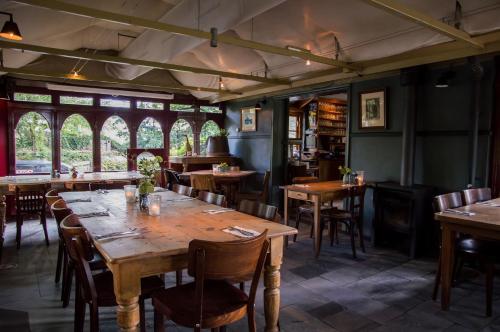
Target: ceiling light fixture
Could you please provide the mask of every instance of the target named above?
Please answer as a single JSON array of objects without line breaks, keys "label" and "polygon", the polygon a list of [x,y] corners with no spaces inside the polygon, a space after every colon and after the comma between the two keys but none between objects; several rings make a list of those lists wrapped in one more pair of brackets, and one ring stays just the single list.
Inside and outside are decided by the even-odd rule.
[{"label": "ceiling light fixture", "polygon": [[13,15],[9,13],[5,12],[0,12],[0,14],[9,16],[9,20],[5,22],[3,27],[0,33],[0,37],[7,39],[19,41],[23,39],[17,24],[13,21]]},{"label": "ceiling light fixture", "polygon": [[445,88],[449,87],[450,83],[450,82],[455,76],[455,72],[449,70],[445,72],[444,72],[440,75],[436,81],[435,86],[437,88]]},{"label": "ceiling light fixture", "polygon": [[219,88],[220,90],[224,89],[224,84],[222,80],[222,77],[219,76]]},{"label": "ceiling light fixture", "polygon": [[310,66],[311,64],[310,60],[308,60],[310,59],[306,60],[306,66]]}]

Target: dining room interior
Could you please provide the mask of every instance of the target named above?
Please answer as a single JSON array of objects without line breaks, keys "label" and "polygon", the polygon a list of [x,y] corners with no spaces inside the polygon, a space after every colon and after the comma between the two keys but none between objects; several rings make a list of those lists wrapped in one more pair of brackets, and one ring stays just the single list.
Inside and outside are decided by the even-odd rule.
[{"label": "dining room interior", "polygon": [[500,19],[500,0],[107,0],[0,0],[0,276],[0,331],[267,331],[500,331]]}]

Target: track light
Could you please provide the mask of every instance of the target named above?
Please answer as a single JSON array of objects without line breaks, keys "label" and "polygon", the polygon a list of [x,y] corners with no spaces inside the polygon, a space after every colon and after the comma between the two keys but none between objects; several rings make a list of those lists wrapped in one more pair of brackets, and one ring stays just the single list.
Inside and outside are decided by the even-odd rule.
[{"label": "track light", "polygon": [[17,24],[13,21],[13,15],[9,13],[4,12],[0,12],[0,14],[6,15],[9,16],[9,20],[5,22],[3,27],[0,33],[0,37],[7,39],[19,41],[23,39]]}]

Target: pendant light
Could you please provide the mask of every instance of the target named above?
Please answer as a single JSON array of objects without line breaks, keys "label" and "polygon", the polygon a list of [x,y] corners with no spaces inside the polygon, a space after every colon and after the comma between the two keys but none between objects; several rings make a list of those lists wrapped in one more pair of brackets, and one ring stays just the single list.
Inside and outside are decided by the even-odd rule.
[{"label": "pendant light", "polygon": [[9,13],[4,12],[0,12],[0,14],[7,15],[9,16],[9,20],[5,22],[2,29],[0,33],[0,37],[7,39],[19,41],[23,39],[17,24],[13,21],[13,15]]}]

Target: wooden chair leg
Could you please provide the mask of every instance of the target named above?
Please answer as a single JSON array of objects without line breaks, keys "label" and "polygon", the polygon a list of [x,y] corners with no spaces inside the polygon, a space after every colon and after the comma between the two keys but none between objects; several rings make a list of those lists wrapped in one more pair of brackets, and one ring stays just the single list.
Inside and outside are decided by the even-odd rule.
[{"label": "wooden chair leg", "polygon": [[329,231],[330,244],[331,248],[333,246],[334,238],[334,232],[333,228],[334,222],[330,222],[329,224],[329,228],[328,232]]},{"label": "wooden chair leg", "polygon": [[91,304],[90,307],[90,332],[99,332],[99,312],[97,304]]},{"label": "wooden chair leg", "polygon": [[145,313],[145,301],[143,297],[141,296],[139,299],[140,318],[140,331],[142,332],[146,332],[146,328]]},{"label": "wooden chair leg", "polygon": [[165,331],[164,324],[164,317],[162,313],[155,309],[154,312],[154,332],[163,332]]},{"label": "wooden chair leg", "polygon": [[244,282],[240,282],[239,287],[241,291],[245,291],[245,283]]},{"label": "wooden chair leg", "polygon": [[494,267],[494,263],[487,263],[486,265],[485,263],[486,275],[486,314],[487,318],[492,316],[492,307],[493,289]]},{"label": "wooden chair leg", "polygon": [[452,281],[456,286],[458,279],[458,278],[462,270],[464,263],[464,259],[463,254],[459,253],[461,252],[456,252],[453,267],[452,274]]},{"label": "wooden chair leg", "polygon": [[59,283],[60,280],[63,263],[63,256],[64,248],[61,239],[59,239],[58,251],[56,268],[55,281],[55,283]]},{"label": "wooden chair leg", "polygon": [[441,279],[441,254],[439,254],[437,272],[436,270],[436,275],[435,279],[433,292],[432,296],[432,300],[435,301],[437,300],[437,296],[440,283]]},{"label": "wooden chair leg", "polygon": [[[296,220],[295,227],[297,229],[299,229],[300,221],[301,217],[301,213],[297,210],[296,216]],[[297,234],[294,234],[293,238],[293,242],[296,242],[297,238]]]},{"label": "wooden chair leg", "polygon": [[359,218],[357,223],[358,227],[359,236],[360,246],[363,253],[366,253],[364,242],[363,226],[361,218]]},{"label": "wooden chair leg", "polygon": [[182,285],[182,270],[177,270],[176,273],[176,286],[178,286]]},{"label": "wooden chair leg", "polygon": [[354,259],[358,258],[357,257],[356,253],[355,236],[355,231],[354,226],[352,222],[350,222],[349,225],[350,234],[351,240],[351,244],[353,256]]},{"label": "wooden chair leg", "polygon": [[64,297],[64,290],[66,286],[66,282],[68,267],[69,263],[68,261],[68,257],[65,247],[63,253],[63,258],[62,277],[62,281],[61,290],[62,288],[61,295],[61,301],[63,301]]},{"label": "wooden chair leg", "polygon": [[47,228],[46,218],[45,211],[42,211],[40,215],[40,218],[44,233],[46,245],[49,246],[49,240]]},{"label": "wooden chair leg", "polygon": [[74,331],[77,332],[83,332],[84,328],[85,313],[86,305],[83,301],[81,294],[81,290],[77,280],[76,282],[75,293],[75,308],[74,327]]},{"label": "wooden chair leg", "polygon": [[22,217],[22,215],[18,214],[16,220],[16,241],[17,249],[20,249],[21,241],[21,231],[23,222]]},{"label": "wooden chair leg", "polygon": [[4,239],[2,235],[0,235],[0,264],[2,263],[2,259],[3,249]]},{"label": "wooden chair leg", "polygon": [[248,320],[248,328],[249,332],[256,332],[255,312],[255,309],[252,305],[252,308],[248,308],[247,312]]},{"label": "wooden chair leg", "polygon": [[63,308],[65,308],[69,305],[71,294],[72,282],[74,270],[74,268],[73,264],[69,262],[64,283],[62,298],[63,304]]},{"label": "wooden chair leg", "polygon": [[219,328],[220,332],[226,332],[227,328],[226,330],[226,326],[222,326]]}]

